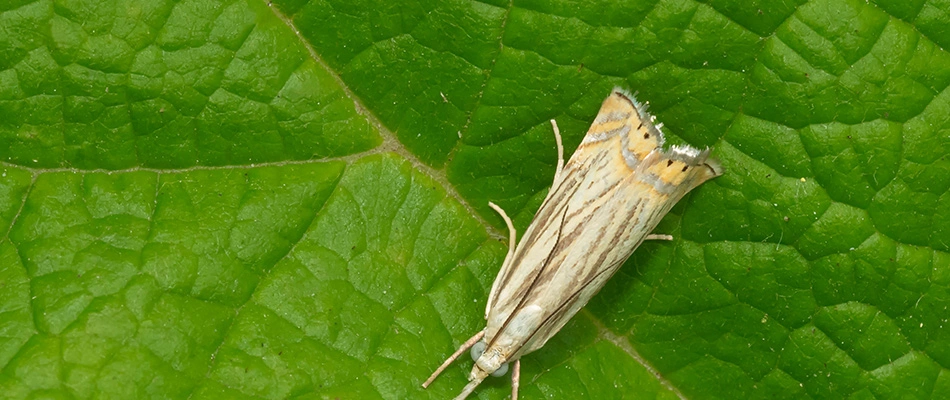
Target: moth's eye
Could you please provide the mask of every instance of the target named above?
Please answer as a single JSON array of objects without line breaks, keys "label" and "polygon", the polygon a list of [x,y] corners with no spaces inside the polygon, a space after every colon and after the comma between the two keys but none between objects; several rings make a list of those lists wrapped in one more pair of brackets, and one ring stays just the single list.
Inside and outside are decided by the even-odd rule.
[{"label": "moth's eye", "polygon": [[473,360],[477,361],[487,348],[487,344],[483,341],[479,341],[472,346],[470,350],[471,355]]},{"label": "moth's eye", "polygon": [[499,377],[504,376],[507,372],[509,367],[509,363],[504,363],[496,370],[490,374],[491,376],[495,377]]}]

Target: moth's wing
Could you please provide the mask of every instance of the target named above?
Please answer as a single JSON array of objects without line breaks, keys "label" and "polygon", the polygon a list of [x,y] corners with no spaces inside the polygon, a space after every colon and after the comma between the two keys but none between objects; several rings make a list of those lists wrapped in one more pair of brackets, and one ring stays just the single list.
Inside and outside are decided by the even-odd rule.
[{"label": "moth's wing", "polygon": [[654,125],[653,118],[628,94],[616,89],[606,100],[582,143],[571,158],[523,237],[495,288],[494,302],[486,331],[486,339],[505,334],[515,310],[531,305],[541,306],[545,315],[541,322],[522,338],[523,346],[512,356],[519,356],[540,347],[596,293],[677,200],[695,186],[721,173],[714,161],[707,162],[708,152],[676,147],[666,152],[662,150],[663,137],[659,127]]},{"label": "moth's wing", "polygon": [[[524,243],[537,242],[539,233],[539,226],[550,222],[556,207],[551,206],[551,202],[561,202],[567,196],[573,195],[578,189],[578,185],[590,171],[595,171],[600,181],[607,186],[613,186],[630,176],[638,161],[663,144],[663,135],[653,123],[653,117],[646,112],[644,106],[636,102],[633,97],[620,89],[615,90],[605,99],[599,112],[582,142],[554,182],[534,219],[519,242],[518,249],[522,248]],[[501,290],[512,279],[514,267],[529,268],[533,267],[513,260],[517,257],[512,254],[506,258],[492,286],[486,308],[486,319],[495,307]],[[623,145],[623,151],[605,155],[602,149],[606,147],[619,148]],[[588,195],[597,195],[592,192],[587,192]]]},{"label": "moth's wing", "polygon": [[[583,203],[603,199],[604,191],[615,188],[632,175],[642,159],[661,146],[663,142],[662,132],[653,124],[653,117],[628,94],[616,88],[604,101],[600,110],[585,137],[557,178],[530,225],[524,233],[511,257],[507,257],[492,287],[486,314],[494,315],[493,319],[508,319],[517,305],[516,300],[528,292],[521,286],[539,270],[547,252],[551,250],[557,241],[552,235],[552,226],[557,227],[561,222],[562,212],[569,202],[575,210]],[[493,324],[490,322],[486,337],[491,338]],[[506,304],[498,304],[502,298]]]}]

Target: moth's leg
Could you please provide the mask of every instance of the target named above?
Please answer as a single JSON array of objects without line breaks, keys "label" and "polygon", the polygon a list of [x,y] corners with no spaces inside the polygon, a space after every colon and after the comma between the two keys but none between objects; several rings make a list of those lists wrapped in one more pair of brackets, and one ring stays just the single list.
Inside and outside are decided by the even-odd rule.
[{"label": "moth's leg", "polygon": [[512,400],[517,400],[518,394],[519,385],[520,377],[520,358],[514,362],[512,370]]},{"label": "moth's leg", "polygon": [[645,238],[644,240],[664,240],[669,241],[673,240],[673,236],[672,235],[662,234],[648,234]]},{"label": "moth's leg", "polygon": [[463,353],[484,337],[484,330],[476,334],[461,345],[459,349],[443,362],[443,364],[422,384],[423,388],[427,388],[447,367]]},{"label": "moth's leg", "polygon": [[503,219],[508,229],[509,233],[509,250],[505,262],[509,256],[510,257],[513,252],[516,245],[516,231],[511,220],[507,215],[505,211],[500,207],[492,202],[489,202],[489,206],[499,214]]},{"label": "moth's leg", "polygon": [[487,318],[497,290],[497,286],[502,279],[499,279],[507,274],[507,269],[510,265],[511,259],[516,247],[516,231],[510,218],[506,214],[504,210],[490,201],[488,205],[492,208],[502,217],[506,224],[509,232],[509,249],[498,276],[495,280],[491,289],[485,311],[485,318]]},{"label": "moth's leg", "polygon": [[554,183],[558,182],[560,175],[564,165],[563,153],[564,153],[561,136],[556,121],[553,119],[550,120],[554,132],[556,141],[558,156],[556,171],[554,178]]}]

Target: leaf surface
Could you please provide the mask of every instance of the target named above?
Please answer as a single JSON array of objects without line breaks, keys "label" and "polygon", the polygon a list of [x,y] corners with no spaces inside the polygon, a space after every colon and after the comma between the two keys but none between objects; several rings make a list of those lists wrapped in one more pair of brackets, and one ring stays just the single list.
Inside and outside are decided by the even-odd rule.
[{"label": "leaf surface", "polygon": [[[486,203],[500,203],[523,232],[550,186],[557,158],[549,119],[557,119],[570,155],[613,86],[632,89],[666,127],[668,142],[713,147],[727,173],[687,195],[656,229],[676,240],[645,243],[588,306],[542,349],[523,358],[521,398],[940,398],[950,391],[950,336],[945,329],[950,301],[950,57],[950,2],[841,0],[513,2],[245,1],[79,1],[11,1],[0,5],[0,253],[0,393],[11,398],[450,398],[463,387],[472,362],[463,357],[425,391],[419,385],[462,341],[481,329],[487,292],[506,252],[504,225]],[[475,392],[480,399],[505,399],[511,388],[507,379],[490,379]]]}]

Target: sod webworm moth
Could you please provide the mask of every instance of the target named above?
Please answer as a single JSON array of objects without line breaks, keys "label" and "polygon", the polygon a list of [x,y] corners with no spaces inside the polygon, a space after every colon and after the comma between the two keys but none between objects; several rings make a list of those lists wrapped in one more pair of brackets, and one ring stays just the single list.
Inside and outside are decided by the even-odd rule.
[{"label": "sod webworm moth", "polygon": [[486,310],[487,327],[467,341],[437,369],[422,386],[426,387],[453,361],[470,347],[475,361],[468,383],[456,399],[464,399],[489,375],[502,376],[512,362],[512,398],[516,400],[520,373],[520,357],[540,348],[580,310],[645,239],[671,237],[649,234],[665,215],[688,191],[723,173],[717,162],[708,158],[709,150],[701,151],[688,146],[673,146],[668,150],[663,149],[664,138],[659,124],[633,96],[620,89],[615,89],[605,101],[584,139],[568,162],[564,164],[560,135],[555,121],[551,120],[558,146],[558,161],[552,187],[518,245],[511,220],[502,209],[490,203],[506,222],[509,232],[509,250],[489,294]]}]

